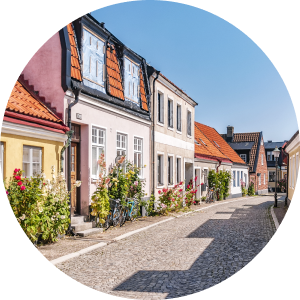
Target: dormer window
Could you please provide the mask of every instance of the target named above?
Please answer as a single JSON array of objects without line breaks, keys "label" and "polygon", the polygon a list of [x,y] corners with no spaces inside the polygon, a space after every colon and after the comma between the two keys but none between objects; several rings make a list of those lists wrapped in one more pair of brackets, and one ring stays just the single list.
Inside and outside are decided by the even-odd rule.
[{"label": "dormer window", "polygon": [[220,147],[215,140],[214,142],[217,146],[217,147],[221,148]]},{"label": "dormer window", "polygon": [[125,93],[125,98],[130,101],[137,103],[139,103],[139,75],[138,77],[139,71],[139,64],[134,61],[128,57],[126,55],[124,58],[124,62],[125,66],[124,67]]},{"label": "dormer window", "polygon": [[104,60],[105,44],[104,39],[99,36],[84,26],[83,31],[82,40],[83,50],[82,48],[83,53],[82,57],[83,63],[83,83],[87,86],[105,93],[104,82],[105,78],[104,69]]}]

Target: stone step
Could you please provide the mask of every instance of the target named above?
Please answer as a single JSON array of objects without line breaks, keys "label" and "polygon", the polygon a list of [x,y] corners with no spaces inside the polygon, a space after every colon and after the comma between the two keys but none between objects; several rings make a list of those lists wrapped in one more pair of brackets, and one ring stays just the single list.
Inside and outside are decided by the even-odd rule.
[{"label": "stone step", "polygon": [[88,216],[84,216],[78,215],[76,216],[72,216],[71,219],[71,226],[76,225],[74,224],[84,223],[86,221],[87,217]]},{"label": "stone step", "polygon": [[75,233],[78,235],[84,237],[95,234],[103,232],[103,228],[92,228],[90,229],[85,230],[77,232]]},{"label": "stone step", "polygon": [[71,227],[74,231],[76,233],[80,231],[83,231],[88,229],[92,229],[93,227],[93,223],[91,222],[83,222],[85,223],[73,224],[72,223]]}]

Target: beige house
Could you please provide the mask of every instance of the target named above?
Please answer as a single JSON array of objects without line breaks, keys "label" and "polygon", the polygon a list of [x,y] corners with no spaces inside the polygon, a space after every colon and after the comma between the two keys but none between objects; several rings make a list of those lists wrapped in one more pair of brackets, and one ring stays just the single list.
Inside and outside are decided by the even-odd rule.
[{"label": "beige house", "polygon": [[285,151],[288,155],[288,191],[287,195],[288,205],[289,205],[293,197],[296,186],[298,174],[299,164],[300,147],[299,130],[298,130],[288,142],[285,147]]},{"label": "beige house", "polygon": [[185,181],[185,187],[193,177],[194,173],[194,124],[195,106],[198,104],[184,92],[168,79],[153,68],[148,66],[149,82],[152,93],[151,109],[152,121],[152,149],[152,171],[151,186],[156,198],[158,197],[158,190],[163,188],[172,187],[181,181]]}]

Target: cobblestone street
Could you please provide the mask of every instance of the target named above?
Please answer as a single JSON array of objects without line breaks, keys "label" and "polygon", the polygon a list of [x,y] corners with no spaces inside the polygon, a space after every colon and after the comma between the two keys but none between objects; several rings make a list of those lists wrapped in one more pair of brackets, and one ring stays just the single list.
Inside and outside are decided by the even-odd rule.
[{"label": "cobblestone street", "polygon": [[126,298],[149,299],[158,299],[180,297],[206,289],[224,280],[237,272],[253,259],[266,245],[274,233],[274,226],[270,216],[269,208],[273,203],[273,196],[262,196],[214,206],[202,211],[192,213],[158,225],[119,241],[59,264],[56,266],[63,272],[79,282],[99,291]]}]

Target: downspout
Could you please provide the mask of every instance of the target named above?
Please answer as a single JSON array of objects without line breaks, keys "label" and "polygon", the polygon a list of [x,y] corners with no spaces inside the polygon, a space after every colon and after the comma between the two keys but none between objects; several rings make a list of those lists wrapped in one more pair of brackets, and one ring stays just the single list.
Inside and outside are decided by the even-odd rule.
[{"label": "downspout", "polygon": [[154,154],[155,148],[155,134],[154,125],[155,107],[155,81],[157,80],[160,73],[160,71],[156,71],[156,76],[153,81],[153,101],[152,118],[152,192],[154,196],[155,190],[155,168],[154,170],[155,162],[155,152]]},{"label": "downspout", "polygon": [[[71,184],[71,148],[72,150],[71,143],[71,137],[73,133],[72,130],[71,130],[70,137],[68,148],[68,166],[67,164],[68,170],[68,182],[67,180],[68,185],[68,189],[70,196],[69,201],[69,205],[70,209],[69,212],[70,224],[69,222],[68,232],[72,234],[72,235],[76,235],[75,234],[71,228],[71,194],[70,194],[72,189]],[[75,96],[75,100],[72,102],[68,104],[68,121],[67,123],[69,128],[71,129],[71,115],[71,110],[73,106],[77,104],[79,100],[79,96],[81,89],[77,88],[78,87],[73,87],[72,89]]]}]

